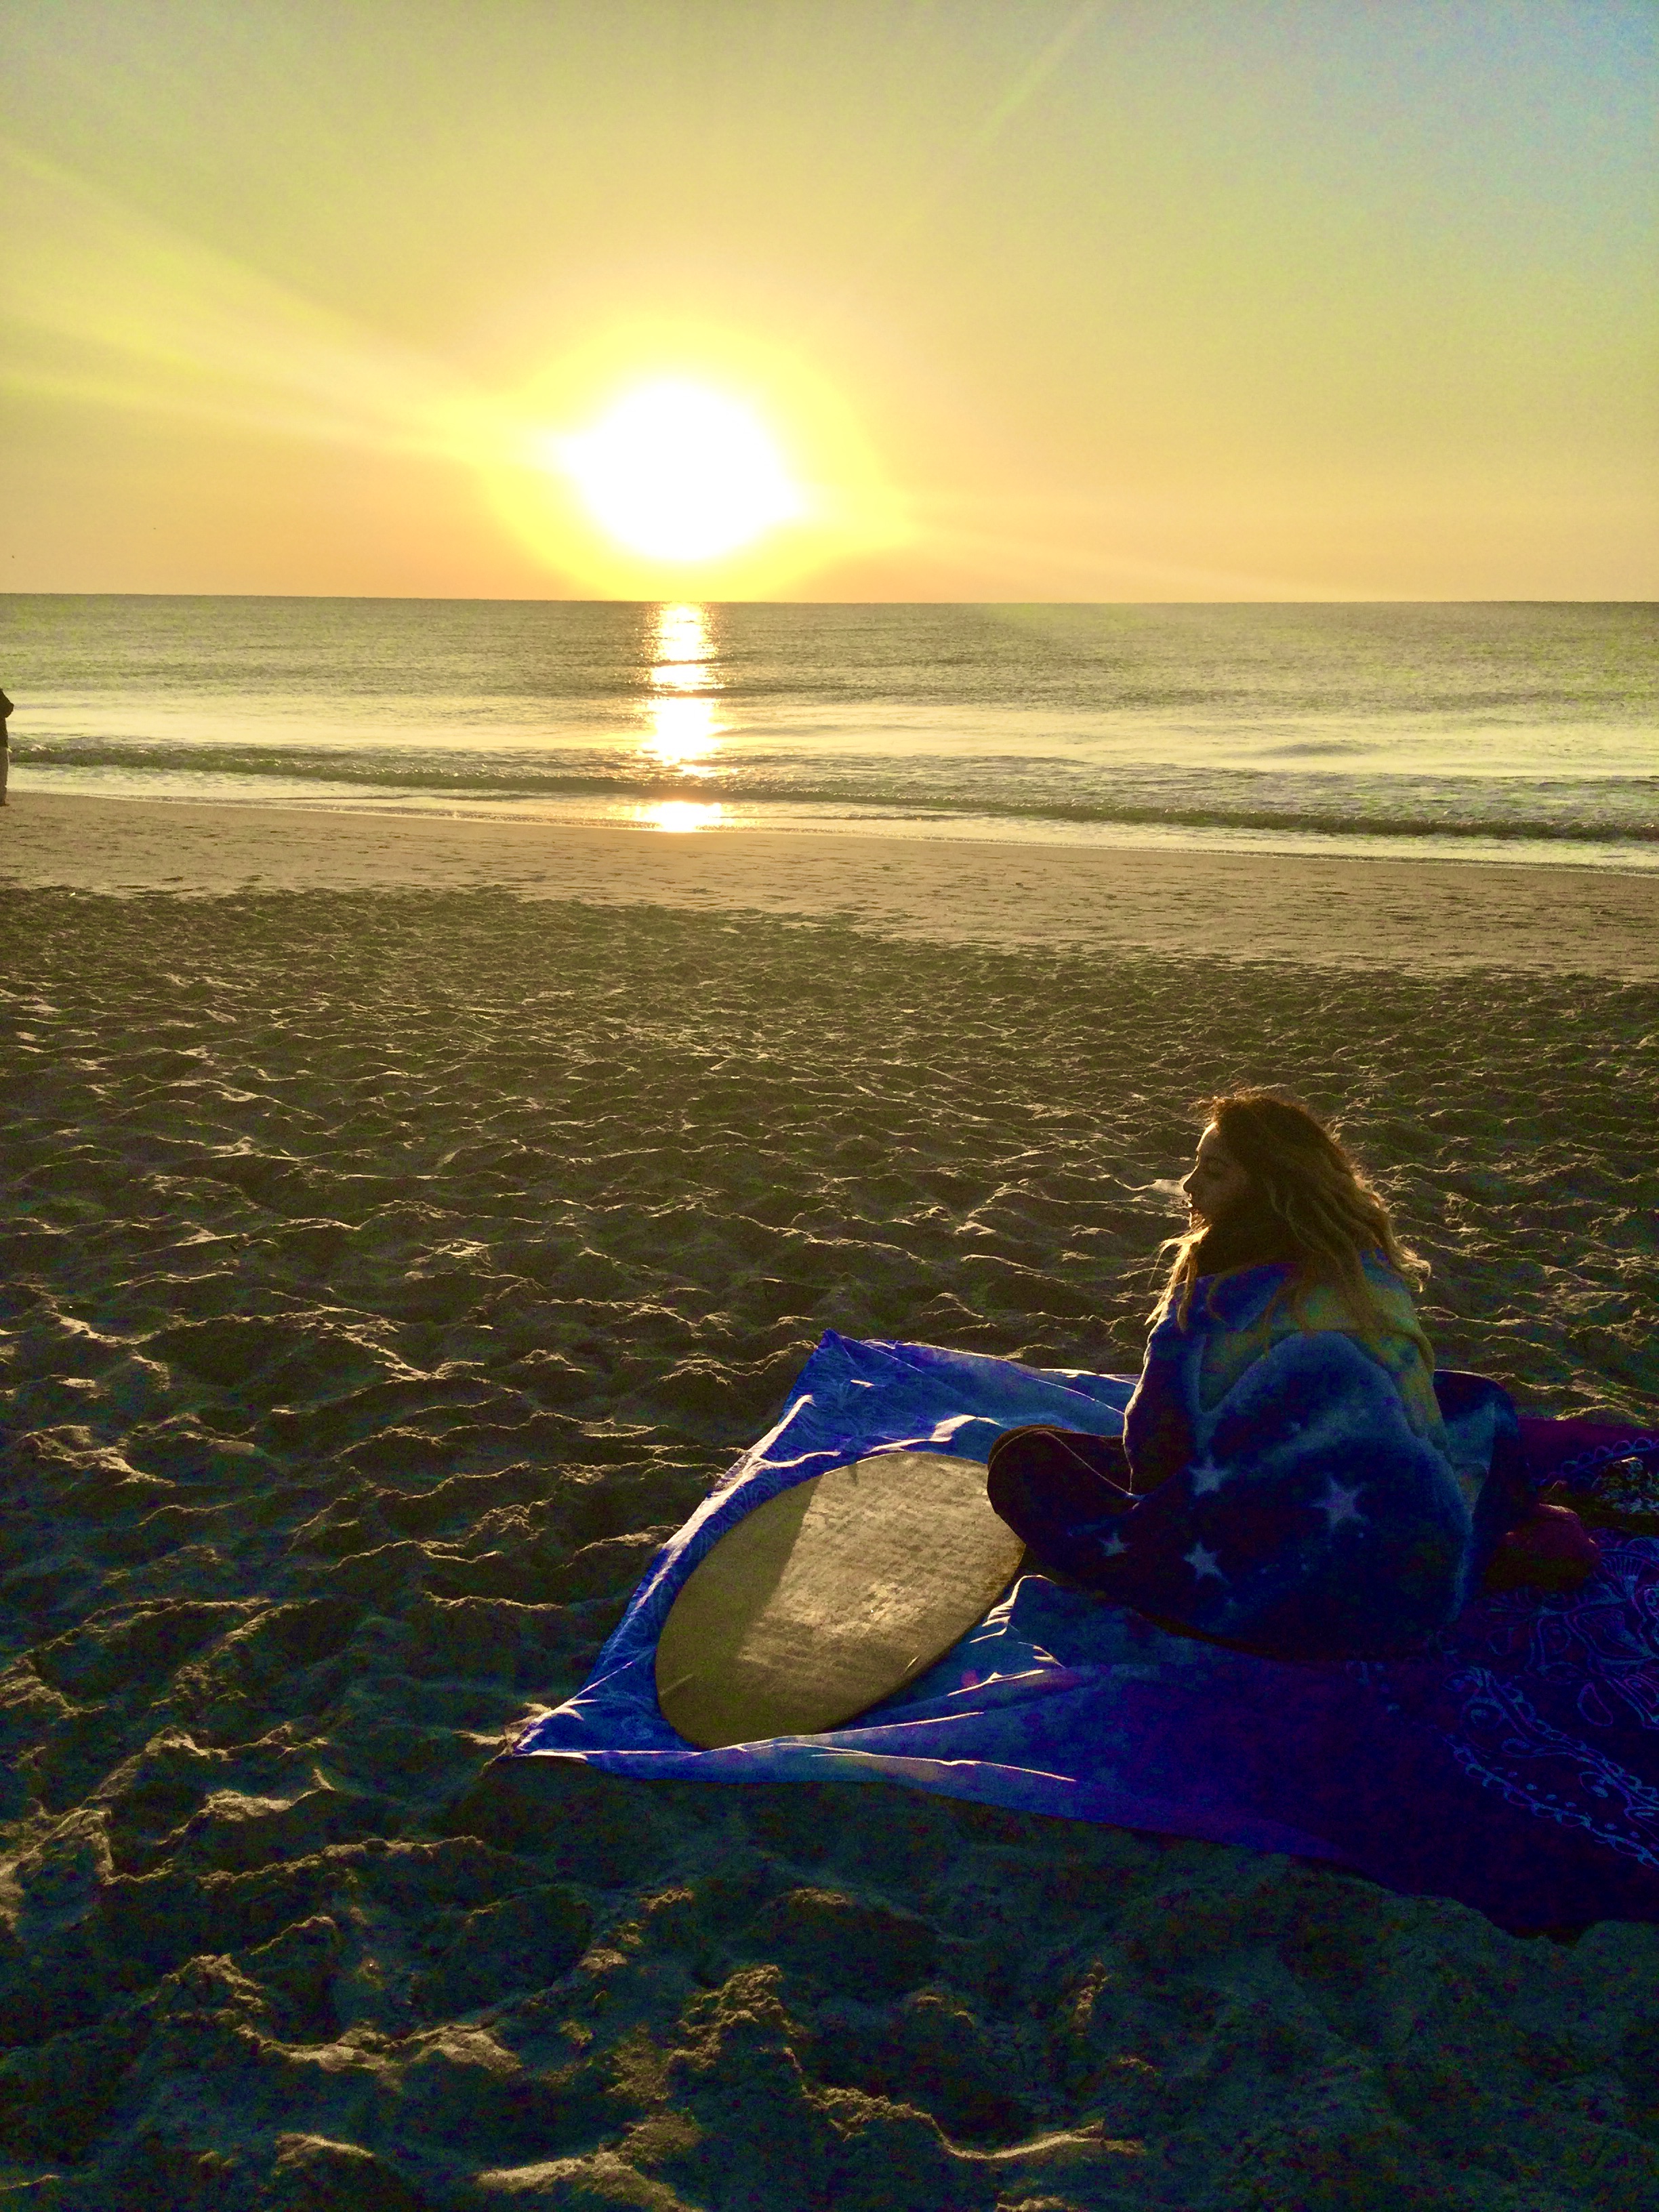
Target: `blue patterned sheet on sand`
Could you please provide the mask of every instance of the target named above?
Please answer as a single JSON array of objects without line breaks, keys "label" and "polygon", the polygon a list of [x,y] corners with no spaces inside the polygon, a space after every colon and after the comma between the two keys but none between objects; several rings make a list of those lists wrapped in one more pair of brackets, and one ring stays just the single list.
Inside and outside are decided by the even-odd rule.
[{"label": "blue patterned sheet on sand", "polygon": [[514,1748],[519,1755],[573,1757],[622,1776],[734,1782],[883,1779],[992,1804],[1325,1859],[1405,1890],[1453,1895],[1516,1927],[1659,1915],[1659,1540],[1602,1537],[1603,1570],[1572,1593],[1480,1595],[1406,1658],[1310,1662],[1272,1659],[1162,1630],[1129,1609],[1030,1574],[945,1658],[897,1696],[835,1731],[702,1751],[688,1747],[662,1719],[654,1692],[655,1644],[675,1597],[702,1557],[745,1513],[787,1486],[879,1448],[927,1448],[983,1462],[1000,1431],[1034,1421],[1116,1435],[1134,1379],[1052,1370],[927,1346],[847,1340],[830,1333],[807,1362],[781,1418],[656,1558],[579,1695],[530,1725]]}]

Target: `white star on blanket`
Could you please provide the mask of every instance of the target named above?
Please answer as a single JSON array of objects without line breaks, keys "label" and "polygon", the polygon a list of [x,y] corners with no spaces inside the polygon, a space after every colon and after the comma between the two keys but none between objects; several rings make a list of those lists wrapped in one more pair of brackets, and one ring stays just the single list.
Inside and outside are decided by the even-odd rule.
[{"label": "white star on blanket", "polygon": [[1116,1557],[1126,1553],[1128,1547],[1121,1534],[1115,1530],[1109,1540],[1098,1540],[1098,1548],[1103,1557],[1109,1558]]},{"label": "white star on blanket", "polygon": [[1190,1475],[1194,1496],[1202,1496],[1218,1489],[1227,1479],[1228,1470],[1216,1462],[1212,1454],[1206,1453],[1202,1460],[1192,1463],[1188,1471]]},{"label": "white star on blanket", "polygon": [[1217,1555],[1198,1542],[1190,1552],[1183,1555],[1184,1562],[1191,1566],[1198,1580],[1210,1577],[1224,1582],[1227,1579],[1219,1570]]},{"label": "white star on blanket", "polygon": [[1346,1520],[1362,1523],[1366,1517],[1358,1510],[1357,1500],[1363,1486],[1346,1488],[1331,1477],[1328,1480],[1324,1496],[1314,1501],[1314,1508],[1328,1516],[1328,1534]]}]

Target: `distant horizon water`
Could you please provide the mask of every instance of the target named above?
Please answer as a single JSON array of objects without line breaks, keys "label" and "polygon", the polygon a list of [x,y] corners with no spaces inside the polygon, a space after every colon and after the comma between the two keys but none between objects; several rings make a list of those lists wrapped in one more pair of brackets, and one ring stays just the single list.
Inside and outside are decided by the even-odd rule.
[{"label": "distant horizon water", "polygon": [[0,679],[15,699],[13,782],[16,789],[632,825],[671,831],[780,828],[1091,845],[1127,844],[1659,867],[1659,608],[1649,602],[1334,602],[1047,605],[447,600],[0,594]]}]

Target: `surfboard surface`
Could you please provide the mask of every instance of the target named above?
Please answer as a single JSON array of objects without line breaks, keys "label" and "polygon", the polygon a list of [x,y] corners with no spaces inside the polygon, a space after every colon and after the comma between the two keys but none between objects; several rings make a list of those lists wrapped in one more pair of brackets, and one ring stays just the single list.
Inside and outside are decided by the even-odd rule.
[{"label": "surfboard surface", "polygon": [[986,1497],[984,1465],[945,1454],[902,1451],[877,1454],[793,1486],[762,1504],[730,1529],[694,1571],[678,1597],[659,1639],[655,1669],[659,1704],[671,1727],[702,1749],[835,1728],[917,1677],[981,1620],[1012,1579],[1023,1553],[1021,1540],[995,1515]]}]

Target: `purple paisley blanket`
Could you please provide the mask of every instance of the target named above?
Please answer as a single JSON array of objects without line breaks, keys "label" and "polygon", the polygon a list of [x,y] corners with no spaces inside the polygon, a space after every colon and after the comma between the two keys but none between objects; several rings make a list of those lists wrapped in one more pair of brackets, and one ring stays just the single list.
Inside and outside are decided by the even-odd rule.
[{"label": "purple paisley blanket", "polygon": [[[1405,1657],[1286,1662],[1167,1632],[1127,1607],[1030,1574],[945,1658],[898,1696],[836,1731],[700,1752],[674,1735],[657,1708],[653,1675],[656,1641],[674,1598],[697,1563],[733,1522],[782,1488],[874,1449],[922,1447],[982,1461],[999,1431],[1036,1420],[1115,1435],[1133,1379],[1030,1367],[928,1346],[848,1340],[830,1334],[808,1362],[780,1419],[657,1556],[578,1695],[528,1727],[514,1747],[518,1756],[576,1759],[622,1775],[731,1782],[884,1778],[981,1802],[1325,1859],[1402,1890],[1457,1897],[1511,1928],[1575,1924],[1607,1917],[1659,1918],[1659,1540],[1601,1534],[1602,1569],[1573,1592],[1481,1595]],[[1533,1479],[1592,1486],[1613,1455],[1655,1443],[1581,1423],[1522,1421]]]}]

